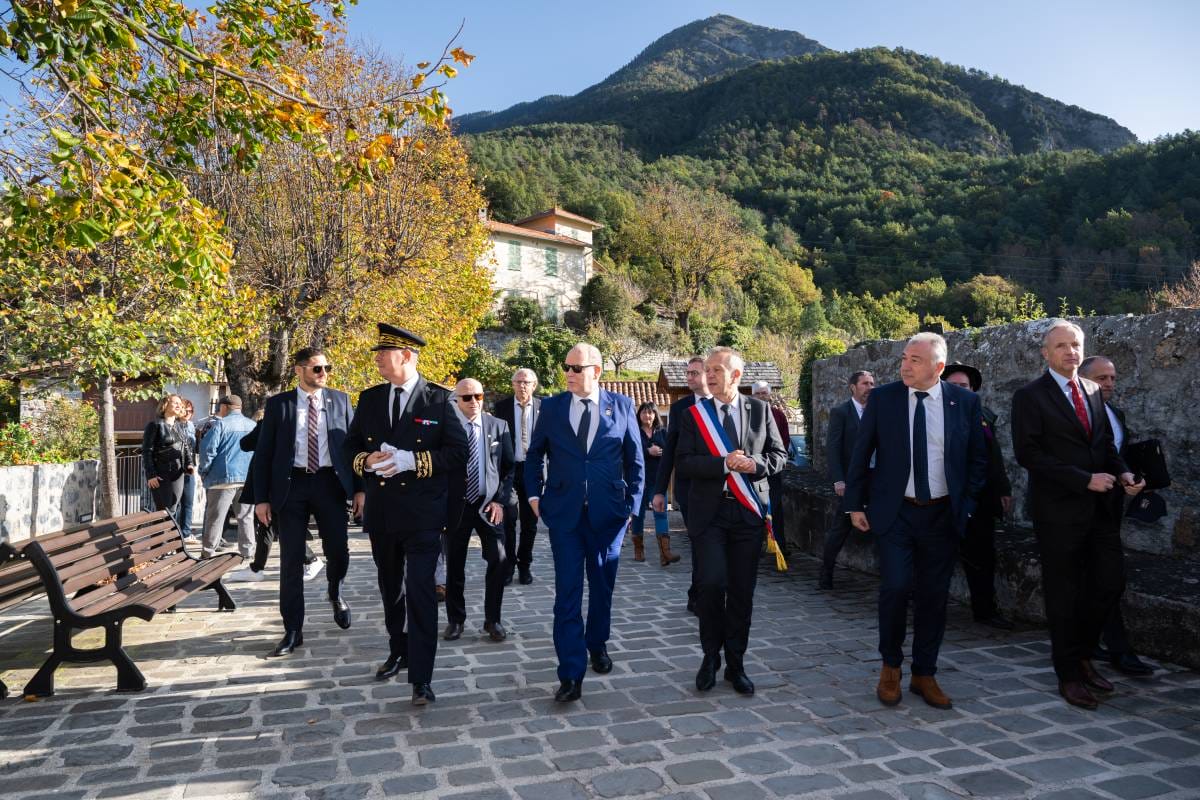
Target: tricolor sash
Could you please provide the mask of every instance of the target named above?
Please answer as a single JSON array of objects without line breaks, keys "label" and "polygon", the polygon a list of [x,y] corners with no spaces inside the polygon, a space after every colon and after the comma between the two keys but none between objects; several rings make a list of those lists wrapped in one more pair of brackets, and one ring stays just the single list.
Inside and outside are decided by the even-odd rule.
[{"label": "tricolor sash", "polygon": [[[777,571],[787,571],[787,564],[775,538],[773,530],[770,505],[762,503],[747,474],[731,471],[726,476],[726,485],[740,504],[763,519],[766,531],[768,552],[775,555]],[[705,398],[692,406],[690,412],[711,455],[723,458],[738,448],[730,441],[724,428],[718,421],[716,406],[713,398]],[[734,407],[740,412],[739,405],[734,403]]]}]

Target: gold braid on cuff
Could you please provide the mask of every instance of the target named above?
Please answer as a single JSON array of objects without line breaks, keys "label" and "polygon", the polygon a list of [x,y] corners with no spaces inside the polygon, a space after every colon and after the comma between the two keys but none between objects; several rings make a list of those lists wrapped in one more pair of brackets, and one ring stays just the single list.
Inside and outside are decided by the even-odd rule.
[{"label": "gold braid on cuff", "polygon": [[365,464],[369,454],[368,452],[361,452],[354,457],[352,464],[354,472],[360,477],[362,477],[364,473]]},{"label": "gold braid on cuff", "polygon": [[433,473],[432,457],[430,451],[416,451],[414,455],[416,476],[418,479],[430,477]]}]

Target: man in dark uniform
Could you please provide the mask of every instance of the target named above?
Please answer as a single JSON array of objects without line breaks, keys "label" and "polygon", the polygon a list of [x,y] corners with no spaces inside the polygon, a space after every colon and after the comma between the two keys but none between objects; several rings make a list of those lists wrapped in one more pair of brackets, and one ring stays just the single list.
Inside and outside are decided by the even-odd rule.
[{"label": "man in dark uniform", "polygon": [[[960,547],[960,557],[967,580],[973,614],[976,621],[1001,630],[1011,630],[1014,624],[1000,613],[995,600],[995,520],[1012,512],[1012,492],[996,432],[997,413],[981,405],[982,424],[988,452],[987,478],[974,513],[968,521],[966,534]],[[974,366],[953,362],[943,371],[943,380],[977,394],[982,386],[982,375]]]},{"label": "man in dark uniform", "polygon": [[374,348],[376,365],[386,382],[362,391],[346,444],[346,453],[352,454],[354,472],[363,478],[365,492],[364,525],[370,536],[389,636],[389,656],[376,672],[377,679],[389,679],[407,665],[413,705],[423,705],[436,699],[430,684],[437,641],[437,602],[434,586],[434,574],[447,517],[449,472],[463,468],[467,453],[467,439],[448,390],[427,382],[418,372],[418,352],[426,341],[408,331],[380,322],[378,343]]}]

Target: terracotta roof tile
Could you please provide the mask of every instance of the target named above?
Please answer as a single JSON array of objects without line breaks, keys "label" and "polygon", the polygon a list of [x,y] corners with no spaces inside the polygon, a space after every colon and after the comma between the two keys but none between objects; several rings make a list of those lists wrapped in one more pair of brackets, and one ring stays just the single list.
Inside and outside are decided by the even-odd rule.
[{"label": "terracotta roof tile", "polygon": [[609,391],[625,395],[633,400],[635,408],[645,402],[653,402],[662,409],[669,407],[671,400],[669,395],[660,391],[655,381],[614,381],[600,381],[601,387]]},{"label": "terracotta roof tile", "polygon": [[552,216],[557,216],[566,219],[585,223],[597,230],[606,226],[596,221],[565,210],[560,207],[555,206],[554,208],[539,212],[518,221],[514,224],[518,225]]},{"label": "terracotta roof tile", "polygon": [[491,230],[498,233],[523,236],[536,239],[556,242],[560,244],[586,249],[590,246],[585,243],[570,237],[562,236],[515,225],[488,220],[485,225]]}]

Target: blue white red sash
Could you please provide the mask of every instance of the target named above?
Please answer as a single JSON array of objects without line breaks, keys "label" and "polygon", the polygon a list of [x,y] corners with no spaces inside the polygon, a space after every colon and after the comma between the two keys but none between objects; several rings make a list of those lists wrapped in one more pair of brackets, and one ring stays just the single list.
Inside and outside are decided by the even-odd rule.
[{"label": "blue white red sash", "polygon": [[[769,552],[775,555],[778,571],[784,571],[788,567],[779,548],[773,531],[770,505],[762,503],[747,474],[730,471],[726,476],[726,486],[740,504],[764,520]],[[692,406],[690,411],[701,435],[711,455],[725,458],[730,453],[738,449],[729,439],[724,427],[718,423],[716,406],[713,398],[705,398]],[[735,403],[731,405],[740,414],[740,403]]]}]

